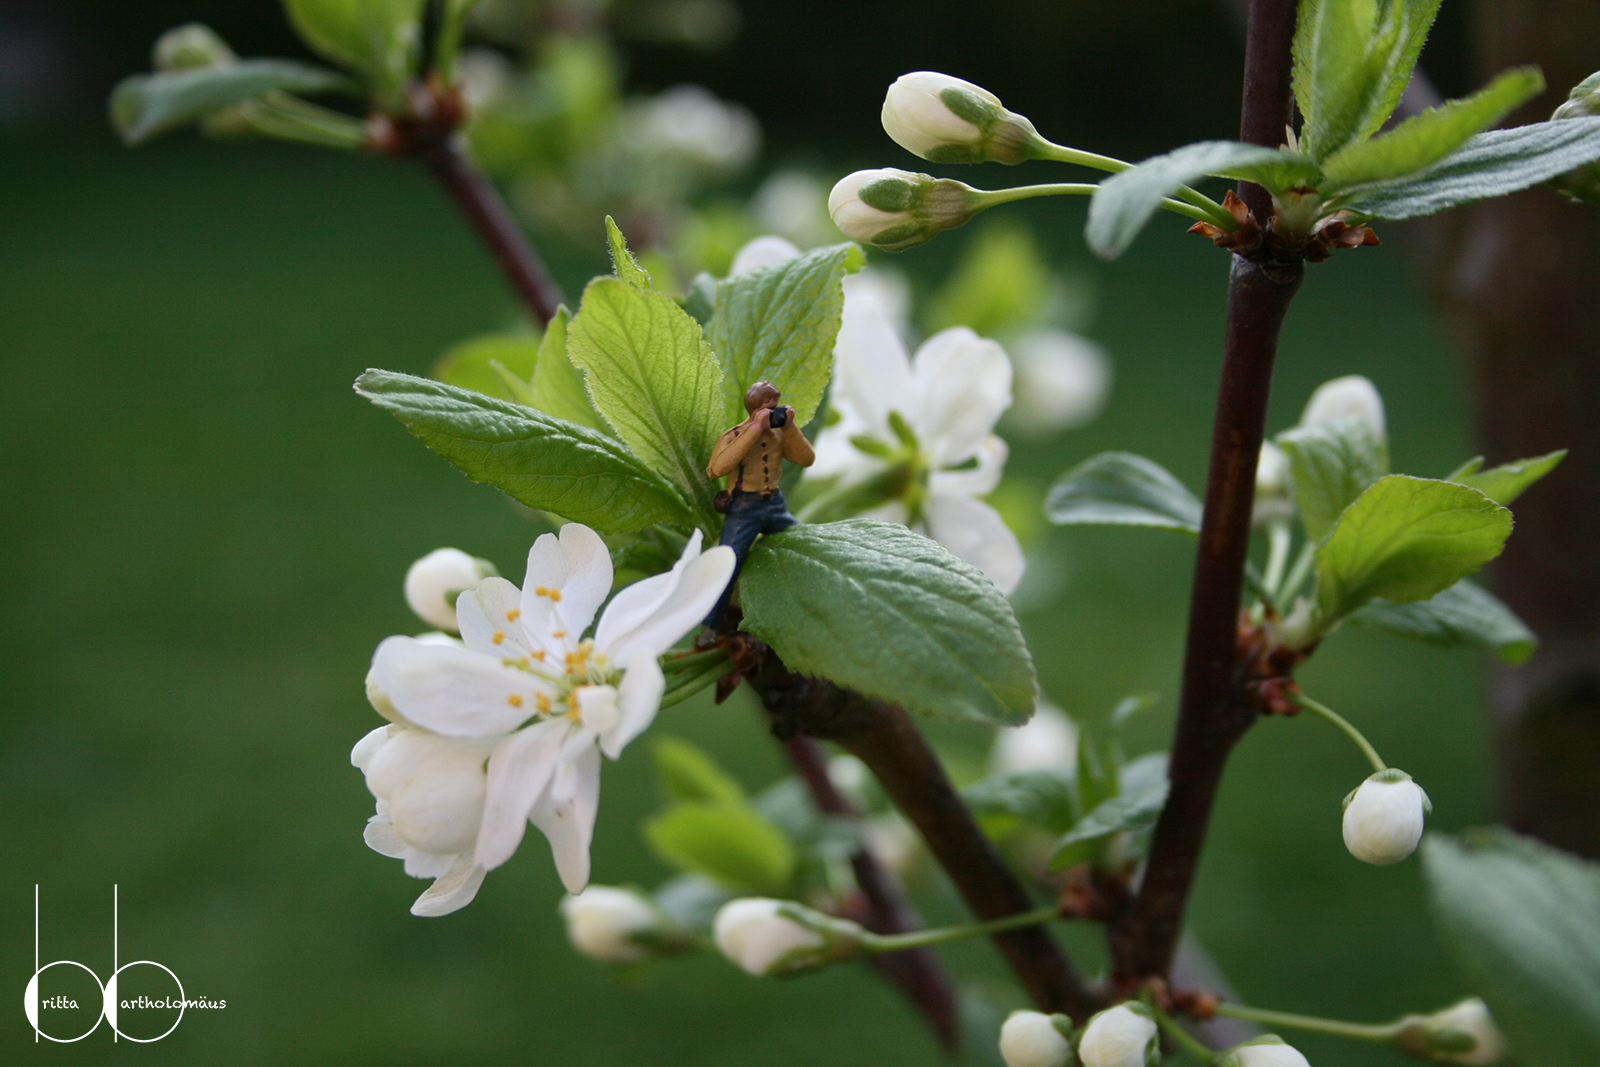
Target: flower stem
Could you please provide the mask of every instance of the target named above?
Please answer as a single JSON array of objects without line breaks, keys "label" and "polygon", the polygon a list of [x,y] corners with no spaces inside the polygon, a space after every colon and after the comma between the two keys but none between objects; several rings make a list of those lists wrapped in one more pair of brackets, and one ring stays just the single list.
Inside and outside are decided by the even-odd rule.
[{"label": "flower stem", "polygon": [[1399,1035],[1401,1023],[1376,1025],[1351,1023],[1344,1021],[1253,1008],[1245,1005],[1223,1002],[1215,1006],[1215,1014],[1258,1023],[1270,1027],[1282,1027],[1381,1043],[1391,1042]]},{"label": "flower stem", "polygon": [[923,930],[893,935],[875,936],[865,943],[870,953],[885,953],[923,947],[1038,925],[1060,916],[1060,908],[1054,904],[1028,911],[977,923]]},{"label": "flower stem", "polygon": [[1280,604],[1286,604],[1298,591],[1308,577],[1316,559],[1316,546],[1308,541],[1302,549],[1288,575],[1278,590]]},{"label": "flower stem", "polygon": [[1349,722],[1326,706],[1302,693],[1289,696],[1297,705],[1319,716],[1340,729],[1359,747],[1376,771],[1386,770],[1387,766],[1361,732]]},{"label": "flower stem", "polygon": [[[1092,195],[1100,186],[1095,183],[1048,183],[998,190],[979,190],[984,208],[1029,198],[1058,195]],[[1238,224],[1231,214],[1199,194],[1194,194],[1206,203],[1198,205],[1164,197],[1159,206],[1164,209],[1196,220],[1212,223],[1231,232]]]},{"label": "flower stem", "polygon": [[1262,584],[1274,606],[1278,606],[1279,587],[1282,580],[1291,543],[1291,532],[1287,522],[1277,521],[1271,523],[1268,530],[1269,550],[1268,559]]},{"label": "flower stem", "polygon": [[710,661],[698,668],[677,675],[669,684],[660,703],[660,707],[664,709],[680,703],[713,684],[729,670],[727,658],[724,654],[719,661]]},{"label": "flower stem", "polygon": [[1157,1005],[1147,1000],[1145,1002],[1157,1023],[1177,1045],[1201,1063],[1210,1066],[1216,1059],[1216,1053],[1201,1042],[1186,1030]]},{"label": "flower stem", "polygon": [[[1085,166],[1112,173],[1117,173],[1131,168],[1133,164],[1111,157],[1059,145],[1046,141],[1044,145],[1046,150],[1039,158]],[[1220,208],[1216,202],[1189,186],[1180,186],[1179,195],[1182,199],[1206,212],[1208,217],[1203,220],[1216,222],[1231,231],[1236,225],[1235,220]]]}]

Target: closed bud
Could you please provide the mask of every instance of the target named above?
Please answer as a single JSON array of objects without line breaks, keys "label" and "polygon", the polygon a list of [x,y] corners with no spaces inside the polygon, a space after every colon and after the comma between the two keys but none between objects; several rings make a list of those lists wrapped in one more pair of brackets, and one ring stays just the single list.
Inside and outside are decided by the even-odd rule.
[{"label": "closed bud", "polygon": [[190,23],[166,31],[157,40],[153,49],[153,66],[158,71],[167,72],[229,65],[238,58],[228,45],[209,27],[200,23]]},{"label": "closed bud", "polygon": [[957,181],[888,168],[855,172],[841,179],[834,187],[828,199],[829,214],[838,228],[848,237],[891,251],[899,251],[928,241],[940,231],[959,226],[970,220],[982,207],[979,191]]},{"label": "closed bud", "polygon": [[460,593],[474,589],[486,578],[497,573],[492,564],[453,548],[442,548],[428,554],[411,565],[405,577],[404,587],[406,602],[420,618],[441,630],[457,632],[455,602]]},{"label": "closed bud", "polygon": [[616,964],[636,963],[661,952],[681,950],[689,942],[682,931],[649,899],[632,890],[610,886],[590,885],[578,894],[565,897],[559,905],[570,941],[579,952],[601,962]]},{"label": "closed bud", "polygon": [[1079,1042],[1078,1055],[1084,1067],[1153,1067],[1161,1061],[1157,1025],[1143,1004],[1125,1003],[1096,1014],[1089,1022]]},{"label": "closed bud", "polygon": [[1066,1067],[1074,1061],[1071,1044],[1055,1020],[1059,1017],[1070,1031],[1070,1020],[1063,1016],[1052,1017],[1037,1011],[1014,1011],[1002,1025],[999,1038],[999,1050],[1007,1067]]},{"label": "closed bud", "polygon": [[1036,157],[1036,146],[1044,143],[1029,120],[1007,110],[995,95],[976,85],[942,73],[924,71],[903,75],[888,89],[881,113],[882,126],[895,142],[921,158],[938,163],[972,163],[990,161],[1013,164]]},{"label": "closed bud", "polygon": [[1380,441],[1386,439],[1385,411],[1382,399],[1372,382],[1363,376],[1349,375],[1325,382],[1314,392],[1301,417],[1300,425],[1304,426],[1351,417],[1362,419]]},{"label": "closed bud", "polygon": [[857,956],[867,933],[854,922],[832,918],[790,901],[762,898],[741,898],[728,902],[718,911],[713,924],[713,938],[722,955],[754,976],[781,976],[814,969],[835,961]]},{"label": "closed bud", "polygon": [[1266,441],[1262,445],[1257,464],[1252,522],[1257,528],[1276,522],[1287,522],[1293,517],[1294,509],[1291,497],[1288,458],[1284,451],[1272,441]]},{"label": "closed bud", "polygon": [[1274,1034],[1267,1034],[1247,1041],[1221,1054],[1214,1062],[1214,1067],[1309,1067],[1308,1061],[1301,1053]]},{"label": "closed bud", "polygon": [[[1555,109],[1552,120],[1600,116],[1600,72],[1595,72],[1573,88],[1568,99]],[[1600,204],[1600,161],[1586,164],[1552,179],[1551,184],[1573,199]]]},{"label": "closed bud", "polygon": [[1501,1062],[1508,1053],[1507,1043],[1495,1024],[1485,1003],[1480,998],[1470,998],[1429,1016],[1411,1015],[1402,1020],[1400,1032],[1395,1041],[1397,1047],[1411,1055],[1434,1062],[1466,1065],[1470,1067],[1490,1067]]},{"label": "closed bud", "polygon": [[1423,831],[1426,814],[1431,813],[1431,803],[1424,792],[1409,775],[1394,767],[1373,774],[1346,798],[1342,825],[1344,842],[1353,856],[1373,865],[1389,865],[1400,862],[1415,850]]}]

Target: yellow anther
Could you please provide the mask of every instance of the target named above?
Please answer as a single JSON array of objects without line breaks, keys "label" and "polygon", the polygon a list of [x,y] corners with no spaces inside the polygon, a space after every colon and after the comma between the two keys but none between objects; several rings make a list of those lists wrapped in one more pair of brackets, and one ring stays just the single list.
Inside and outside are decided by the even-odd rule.
[{"label": "yellow anther", "polygon": [[530,650],[530,654],[534,660],[543,663],[546,657],[544,650],[540,649]]},{"label": "yellow anther", "polygon": [[500,645],[505,639],[505,633],[497,629],[492,635],[491,639],[493,644]]},{"label": "yellow anther", "polygon": [[567,637],[566,631],[562,630],[557,630],[552,632],[552,637],[556,639],[561,639]]},{"label": "yellow anther", "polygon": [[536,586],[534,590],[535,595],[547,597],[553,602],[559,602],[561,598],[560,590],[543,586]]},{"label": "yellow anther", "polygon": [[521,615],[520,609],[513,608],[506,612],[506,619],[510,622],[515,622]]},{"label": "yellow anther", "polygon": [[549,696],[543,693],[537,693],[535,696],[535,705],[537,710],[541,713],[548,714],[552,709],[552,702]]},{"label": "yellow anther", "polygon": [[562,596],[559,589],[552,589],[548,591],[549,599],[553,602],[560,602]]},{"label": "yellow anther", "polygon": [[507,701],[509,705],[519,708],[523,706],[524,700],[520,694],[513,693],[508,696]]}]

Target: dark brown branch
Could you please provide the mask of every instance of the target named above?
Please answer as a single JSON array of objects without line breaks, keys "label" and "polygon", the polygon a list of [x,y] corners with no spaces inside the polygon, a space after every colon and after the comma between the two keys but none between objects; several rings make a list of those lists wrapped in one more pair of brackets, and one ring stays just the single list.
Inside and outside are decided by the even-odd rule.
[{"label": "dark brown branch", "polygon": [[[800,732],[836,742],[863,761],[899,809],[917,829],[977,919],[995,919],[1034,907],[1024,887],[1000,859],[917,728],[902,709],[787,670],[775,654],[769,654],[761,670],[747,678],[774,719],[774,729],[781,737]],[[992,940],[1040,1010],[1067,1014],[1081,1025],[1103,1002],[1082,980],[1045,926],[1035,926],[994,935]]]},{"label": "dark brown branch", "polygon": [[[872,957],[871,962],[885,977],[896,984],[918,1009],[948,1055],[955,1059],[960,1053],[959,1015],[955,992],[942,965],[930,949],[924,948]],[[888,934],[909,932],[923,928],[920,919],[897,880],[863,844],[851,854],[851,866],[866,906],[864,915],[854,917],[875,933]],[[810,791],[819,810],[854,820],[860,816],[838,791],[827,774],[826,757],[815,740],[796,733],[781,742],[796,769]]]},{"label": "dark brown branch", "polygon": [[[1240,689],[1238,673],[1238,619],[1257,465],[1279,332],[1289,302],[1299,286],[1304,266],[1299,260],[1252,262],[1235,256],[1231,273],[1224,351],[1200,539],[1197,554],[1177,724],[1169,768],[1171,793],[1155,829],[1145,875],[1131,910],[1109,930],[1116,982],[1126,990],[1149,976],[1165,976],[1170,968],[1212,807],[1227,755],[1257,714]],[[1290,118],[1290,55],[1295,5],[1289,0],[1253,0],[1250,14],[1241,138],[1250,142],[1277,145]],[[1271,202],[1259,187],[1241,185],[1241,193],[1260,219],[1270,218]]]},{"label": "dark brown branch", "polygon": [[522,301],[542,323],[547,324],[554,316],[563,299],[560,289],[528,241],[494,186],[464,154],[456,137],[446,137],[422,153],[421,157],[433,175],[450,194],[472,223]]}]

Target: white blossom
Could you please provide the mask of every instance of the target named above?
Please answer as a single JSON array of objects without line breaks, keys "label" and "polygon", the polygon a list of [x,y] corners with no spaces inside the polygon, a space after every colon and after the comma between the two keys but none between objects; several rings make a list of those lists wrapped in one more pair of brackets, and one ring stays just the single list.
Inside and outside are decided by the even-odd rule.
[{"label": "white blossom", "polygon": [[545,534],[531,548],[524,587],[492,576],[456,602],[461,642],[438,642],[400,636],[385,639],[375,653],[368,686],[399,721],[427,734],[488,747],[481,821],[470,850],[473,863],[489,871],[511,857],[531,820],[549,839],[558,872],[569,893],[583,890],[589,875],[589,848],[598,802],[601,754],[613,759],[655,716],[666,684],[657,658],[703,617],[732,576],[733,550],[720,546],[701,554],[697,531],[672,570],[634,584],[613,597],[588,639],[583,636],[612,585],[612,565],[604,542],[588,527],[570,523],[557,535]]},{"label": "white blossom", "polygon": [[404,582],[404,593],[408,605],[420,618],[443,631],[457,632],[455,601],[462,592],[475,589],[482,580],[497,573],[492,565],[455,548],[440,548],[413,563],[407,572]]},{"label": "white blossom", "polygon": [[1267,1034],[1247,1041],[1223,1053],[1216,1061],[1216,1067],[1310,1067],[1304,1055],[1274,1034]]},{"label": "white blossom", "polygon": [[1000,1029],[999,1050],[1007,1067],[1065,1067],[1072,1062],[1072,1048],[1066,1037],[1057,1029],[1050,1016],[1036,1011],[1019,1010],[1011,1013]]},{"label": "white blossom", "polygon": [[1364,376],[1350,375],[1326,381],[1315,390],[1302,414],[1300,425],[1305,426],[1337,419],[1354,417],[1363,421],[1380,441],[1386,439],[1385,411],[1381,397],[1372,382]]},{"label": "white blossom", "polygon": [[1060,709],[1040,700],[1031,719],[1020,727],[999,729],[990,756],[991,769],[996,773],[1075,767],[1077,758],[1078,730],[1076,723]]},{"label": "white blossom", "polygon": [[664,918],[654,904],[634,891],[610,886],[590,885],[581,892],[563,898],[560,907],[570,941],[579,952],[602,962],[623,964],[641,961],[653,953],[641,938],[661,930]]},{"label": "white blossom", "polygon": [[718,949],[726,958],[750,974],[758,977],[777,975],[818,965],[828,959],[828,939],[819,931],[796,921],[780,912],[799,908],[793,902],[767,898],[737,898],[722,906],[713,921],[713,938]]},{"label": "white blossom", "polygon": [[1125,1003],[1103,1011],[1091,1018],[1079,1042],[1078,1055],[1085,1067],[1153,1067],[1160,1059],[1157,1025],[1141,1005],[1131,1006]]},{"label": "white blossom", "polygon": [[1425,816],[1431,806],[1423,790],[1404,772],[1391,768],[1373,774],[1346,798],[1342,826],[1344,842],[1353,856],[1373,865],[1388,865],[1400,862],[1414,851],[1423,833]]},{"label": "white blossom", "polygon": [[1025,333],[1010,346],[1016,373],[1016,402],[1008,415],[1018,426],[1033,433],[1044,434],[1080,426],[1094,419],[1104,407],[1111,381],[1111,362],[1101,347],[1081,337],[1060,330],[1039,328]]}]

